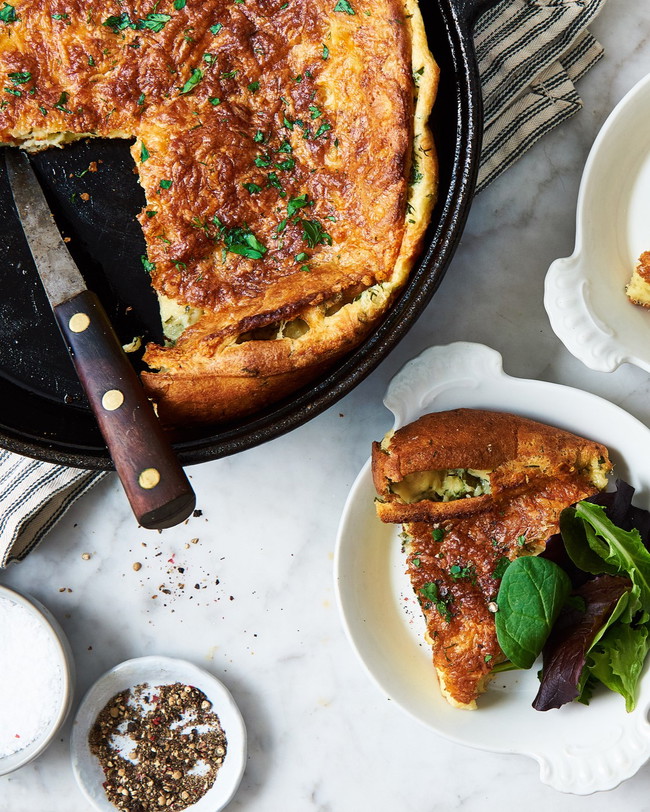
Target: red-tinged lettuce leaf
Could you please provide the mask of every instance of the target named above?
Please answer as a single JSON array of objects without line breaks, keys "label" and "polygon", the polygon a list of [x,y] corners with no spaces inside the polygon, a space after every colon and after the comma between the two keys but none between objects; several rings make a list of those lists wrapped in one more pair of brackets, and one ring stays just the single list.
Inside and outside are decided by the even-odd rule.
[{"label": "red-tinged lettuce leaf", "polygon": [[636,702],[636,688],[649,647],[648,628],[643,625],[635,627],[629,624],[620,623],[611,627],[591,650],[587,662],[588,671],[608,688],[623,695],[628,713],[635,709]]},{"label": "red-tinged lettuce leaf", "polygon": [[628,531],[636,529],[639,533],[646,548],[650,547],[650,511],[632,505],[632,499],[635,492],[634,488],[623,480],[616,479],[616,490],[611,492],[601,492],[586,500],[604,507],[607,517],[618,527]]},{"label": "red-tinged lettuce leaf", "polygon": [[543,649],[543,666],[541,684],[532,706],[537,710],[542,711],[559,707],[577,698],[580,693],[579,682],[590,648],[614,619],[623,611],[628,593],[632,586],[631,581],[623,576],[606,575],[596,576],[571,593],[583,602],[583,608],[578,606],[580,600],[571,602],[563,608]]}]

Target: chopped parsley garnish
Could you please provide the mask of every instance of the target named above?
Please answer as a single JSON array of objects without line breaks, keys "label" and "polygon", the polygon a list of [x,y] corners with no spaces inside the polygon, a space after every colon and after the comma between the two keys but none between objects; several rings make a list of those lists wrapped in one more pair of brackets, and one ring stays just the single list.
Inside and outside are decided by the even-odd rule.
[{"label": "chopped parsley garnish", "polygon": [[262,187],[255,183],[251,182],[247,183],[242,183],[243,187],[251,194],[254,194],[260,192]]},{"label": "chopped parsley garnish", "polygon": [[217,35],[222,29],[223,27],[221,23],[216,23],[209,28],[209,30],[213,35]]},{"label": "chopped parsley garnish", "polygon": [[294,215],[296,211],[305,206],[309,205],[308,197],[306,193],[296,197],[290,199],[287,205],[287,216],[290,217]]},{"label": "chopped parsley garnish", "polygon": [[346,0],[338,0],[334,8],[334,12],[341,12],[346,13],[350,15],[355,15],[356,13],[350,3]]},{"label": "chopped parsley garnish", "polygon": [[255,165],[261,168],[267,167],[271,165],[271,160],[269,156],[258,156],[254,161]]},{"label": "chopped parsley garnish", "polygon": [[220,78],[225,79],[233,79],[237,76],[238,70],[232,70],[234,71],[224,72],[220,74]]},{"label": "chopped parsley garnish", "polygon": [[292,121],[285,116],[283,118],[283,126],[289,130],[293,130],[295,121]]},{"label": "chopped parsley garnish", "polygon": [[145,99],[145,93],[143,93],[138,97],[137,104],[139,106],[140,106],[144,105]]},{"label": "chopped parsley garnish", "polygon": [[219,98],[217,97],[209,97],[208,102],[213,106],[218,106],[221,102]]},{"label": "chopped parsley garnish", "polygon": [[290,153],[293,151],[291,144],[288,140],[284,140],[281,144],[277,151],[279,152]]},{"label": "chopped parsley garnish", "polygon": [[195,68],[189,78],[179,90],[179,94],[186,94],[192,91],[202,79],[204,75],[203,71],[199,68]]},{"label": "chopped parsley garnish", "polygon": [[174,0],[173,4],[175,9],[178,10],[182,10],[186,5],[186,0]]},{"label": "chopped parsley garnish", "polygon": [[49,115],[47,109],[43,106],[39,106],[39,111],[45,116]]},{"label": "chopped parsley garnish", "polygon": [[441,616],[449,623],[452,618],[452,614],[449,608],[448,604],[453,601],[453,595],[441,596],[436,582],[428,582],[423,585],[419,591],[425,601],[424,608],[431,608],[431,606],[435,606]]},{"label": "chopped parsley garnish", "polygon": [[16,85],[23,84],[31,80],[32,76],[31,72],[11,72],[7,74],[12,83]]},{"label": "chopped parsley garnish", "polygon": [[302,219],[300,223],[303,229],[303,238],[307,243],[310,248],[315,248],[317,245],[322,244],[332,245],[332,238],[328,233],[324,231],[320,223],[315,220],[308,220]]},{"label": "chopped parsley garnish", "polygon": [[295,261],[298,262],[303,262],[308,259],[309,259],[309,255],[308,254],[304,252],[299,252],[295,257]]},{"label": "chopped parsley garnish", "polygon": [[3,7],[0,10],[0,21],[6,23],[11,23],[16,22],[18,18],[16,14],[15,9],[12,5],[8,3],[4,3]]},{"label": "chopped parsley garnish", "polygon": [[108,17],[101,25],[107,27],[116,34],[123,30],[130,28],[136,30],[148,29],[155,33],[160,32],[171,18],[171,15],[159,13],[150,13],[145,17],[135,22],[131,20],[128,12],[124,12],[118,16],[114,15]]},{"label": "chopped parsley garnish", "polygon": [[141,143],[140,162],[142,163],[146,161],[150,156],[150,154],[143,141]]},{"label": "chopped parsley garnish", "polygon": [[107,27],[116,34],[129,27],[134,27],[134,26],[127,12],[123,12],[120,16],[113,15],[108,17],[102,24],[103,26]]},{"label": "chopped parsley garnish", "polygon": [[55,20],[61,20],[65,21],[69,19],[69,15],[66,13],[56,13],[51,15],[51,18]]},{"label": "chopped parsley garnish", "polygon": [[10,88],[6,87],[4,89],[6,93],[19,97],[23,95],[21,91],[14,88]]},{"label": "chopped parsley garnish", "polygon": [[264,134],[261,130],[257,130],[253,138],[253,140],[257,143],[263,142],[264,140]]},{"label": "chopped parsley garnish", "polygon": [[289,158],[282,161],[275,163],[275,166],[279,169],[286,171],[292,170],[295,166],[295,161],[293,158]]},{"label": "chopped parsley garnish", "polygon": [[67,114],[72,114],[72,111],[66,108],[65,106],[68,100],[68,93],[64,91],[60,94],[59,100],[54,104],[54,108],[59,110]]},{"label": "chopped parsley garnish", "polygon": [[260,85],[259,81],[254,81],[248,84],[248,90],[253,93],[257,92],[258,88],[259,89]]},{"label": "chopped parsley garnish", "polygon": [[322,58],[323,60],[327,60],[329,57],[329,48],[324,44],[323,43]]},{"label": "chopped parsley garnish", "polygon": [[279,194],[282,198],[286,197],[286,193],[283,189],[282,185],[279,180],[276,172],[270,172],[268,175],[267,185],[277,189]]},{"label": "chopped parsley garnish", "polygon": [[169,189],[173,186],[173,181],[171,180],[165,179],[161,179],[159,184],[160,188],[165,189]]},{"label": "chopped parsley garnish", "polygon": [[144,270],[148,273],[152,273],[156,267],[155,263],[151,262],[146,255],[141,255],[141,260]]},{"label": "chopped parsley garnish", "polygon": [[203,57],[203,61],[207,63],[208,64],[212,64],[215,62],[216,58],[214,54],[210,53],[204,53]]},{"label": "chopped parsley garnish", "polygon": [[313,138],[317,138],[319,137],[327,131],[332,129],[330,124],[326,122],[323,122],[315,133]]},{"label": "chopped parsley garnish", "polygon": [[449,571],[451,576],[454,580],[467,579],[473,579],[476,574],[473,566],[471,565],[466,566],[462,567],[462,566],[456,564],[451,566]]},{"label": "chopped parsley garnish", "polygon": [[517,544],[520,546],[525,546],[526,542],[526,535],[524,534],[517,537]]},{"label": "chopped parsley garnish", "polygon": [[[171,15],[160,13],[149,13],[144,19],[140,20],[140,25],[145,28],[155,33],[160,32],[171,18]],[[135,25],[139,28],[138,24]]]},{"label": "chopped parsley garnish", "polygon": [[224,244],[226,252],[233,253],[253,259],[261,259],[267,251],[267,248],[261,244],[252,231],[246,226],[243,227],[239,226],[229,227],[224,224],[215,216],[212,221],[218,228],[219,236]]},{"label": "chopped parsley garnish", "polygon": [[322,111],[314,105],[310,105],[309,108],[311,116],[311,119],[314,120],[322,116]]},{"label": "chopped parsley garnish", "polygon": [[419,557],[415,557],[411,559],[411,563],[418,569],[421,565],[421,561]]},{"label": "chopped parsley garnish", "polygon": [[431,533],[433,540],[437,542],[441,542],[444,538],[445,532],[444,528],[437,527],[432,529]]}]

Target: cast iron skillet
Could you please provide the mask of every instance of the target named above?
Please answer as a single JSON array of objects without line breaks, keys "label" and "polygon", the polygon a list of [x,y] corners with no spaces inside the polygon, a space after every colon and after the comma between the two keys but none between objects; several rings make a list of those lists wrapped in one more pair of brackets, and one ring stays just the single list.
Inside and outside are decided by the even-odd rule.
[{"label": "cast iron skillet", "polygon": [[[321,379],[278,405],[247,419],[176,436],[174,446],[183,464],[207,461],[252,447],[297,427],[329,407],[363,380],[406,334],[434,294],[452,258],[468,214],[477,173],[482,126],[481,96],[471,34],[473,19],[495,0],[420,0],[431,49],[441,67],[441,83],[434,119],[441,174],[439,200],[426,240],[427,247],[404,292],[372,336]],[[4,171],[4,161],[0,161],[0,386],[0,446],[30,457],[82,468],[111,469],[112,463],[61,340],[39,282],[13,206]],[[135,215],[145,202],[136,180],[127,142],[90,140],[39,153],[33,160],[61,230],[70,237],[69,247],[90,285],[102,298],[120,338],[126,343],[138,334],[161,341],[157,304],[139,259],[146,249]],[[98,171],[86,171],[94,160]]]}]

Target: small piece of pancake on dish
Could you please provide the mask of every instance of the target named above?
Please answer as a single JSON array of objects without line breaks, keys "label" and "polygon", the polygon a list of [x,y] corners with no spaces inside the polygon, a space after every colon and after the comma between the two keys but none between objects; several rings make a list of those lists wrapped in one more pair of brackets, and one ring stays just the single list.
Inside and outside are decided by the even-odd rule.
[{"label": "small piece of pancake on dish", "polygon": [[565,431],[511,414],[478,410],[459,409],[426,415],[373,445],[373,476],[379,497],[376,503],[378,517],[387,522],[403,523],[408,575],[426,621],[426,640],[432,646],[433,661],[443,695],[453,706],[472,710],[503,655],[497,641],[493,610],[501,579],[509,562],[522,555],[536,555],[544,550],[548,538],[559,531],[559,518],[563,509],[604,489],[611,466],[606,447]]}]

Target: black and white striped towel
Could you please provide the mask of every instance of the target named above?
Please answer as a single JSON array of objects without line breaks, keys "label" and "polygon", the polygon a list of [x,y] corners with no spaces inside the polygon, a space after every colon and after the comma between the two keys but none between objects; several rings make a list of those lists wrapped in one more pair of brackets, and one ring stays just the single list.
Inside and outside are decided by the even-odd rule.
[{"label": "black and white striped towel", "polygon": [[[602,48],[585,29],[604,4],[605,0],[503,0],[477,20],[475,40],[484,95],[485,127],[478,188],[483,189],[514,162],[544,134],[580,109],[581,102],[573,84],[602,56]],[[0,450],[0,567],[22,559],[33,549],[73,502],[106,474],[78,470],[35,461]]]}]

